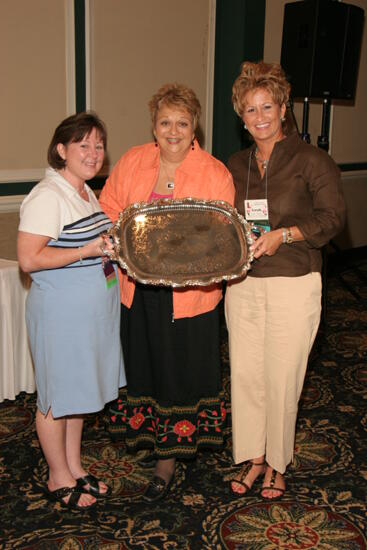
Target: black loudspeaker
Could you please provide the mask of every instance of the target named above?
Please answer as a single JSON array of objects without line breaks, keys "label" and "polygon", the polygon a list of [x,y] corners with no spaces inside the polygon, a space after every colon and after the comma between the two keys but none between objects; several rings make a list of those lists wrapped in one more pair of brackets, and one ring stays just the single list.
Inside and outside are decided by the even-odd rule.
[{"label": "black loudspeaker", "polygon": [[298,98],[329,98],[353,100],[355,95],[364,20],[364,10],[353,5],[333,0],[305,0],[285,4],[281,56],[281,64],[291,84],[293,97]]}]

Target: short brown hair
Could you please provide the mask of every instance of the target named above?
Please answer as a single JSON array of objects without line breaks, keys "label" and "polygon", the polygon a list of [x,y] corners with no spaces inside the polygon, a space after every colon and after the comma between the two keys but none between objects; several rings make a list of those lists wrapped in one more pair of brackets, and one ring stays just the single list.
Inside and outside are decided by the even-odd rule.
[{"label": "short brown hair", "polygon": [[194,129],[195,131],[201,114],[201,105],[194,91],[190,88],[184,85],[176,83],[170,83],[162,86],[151,99],[148,104],[153,124],[154,125],[156,121],[158,111],[162,106],[175,107],[181,110],[185,110],[191,115]]},{"label": "short brown hair", "polygon": [[267,63],[261,61],[257,63],[249,62],[244,62],[241,66],[241,70],[240,74],[235,81],[232,88],[232,101],[235,112],[242,118],[244,105],[243,103],[246,93],[255,89],[262,88],[269,92],[275,103],[280,105],[288,103],[291,88],[289,83],[281,66],[275,63]]},{"label": "short brown hair", "polygon": [[74,142],[81,142],[85,136],[90,134],[94,128],[95,128],[101,139],[106,151],[107,141],[107,132],[104,124],[100,118],[92,111],[83,112],[72,115],[63,120],[56,128],[48,149],[47,157],[49,165],[55,169],[63,169],[65,166],[65,160],[61,158],[57,150],[57,145],[60,143],[65,146]]}]

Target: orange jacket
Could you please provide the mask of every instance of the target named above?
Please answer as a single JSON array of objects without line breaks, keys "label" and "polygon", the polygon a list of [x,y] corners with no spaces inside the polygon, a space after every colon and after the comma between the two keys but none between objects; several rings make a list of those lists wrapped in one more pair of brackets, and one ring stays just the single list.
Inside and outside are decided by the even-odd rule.
[{"label": "orange jacket", "polygon": [[[160,150],[152,142],[141,146],[134,147],[121,157],[113,169],[101,192],[99,200],[102,208],[112,221],[116,221],[121,211],[131,204],[142,201],[148,201],[157,181],[160,165]],[[233,205],[235,192],[231,174],[222,163],[200,148],[195,140],[195,150],[191,149],[182,163],[176,171],[173,194],[173,198],[183,198],[188,197],[211,200],[223,200]],[[222,296],[221,284],[208,287],[199,287],[195,289],[173,289],[173,310],[174,318],[192,317],[210,311],[216,307]],[[119,269],[119,274],[121,290],[121,302],[130,309],[133,300],[135,285],[134,281]]]}]

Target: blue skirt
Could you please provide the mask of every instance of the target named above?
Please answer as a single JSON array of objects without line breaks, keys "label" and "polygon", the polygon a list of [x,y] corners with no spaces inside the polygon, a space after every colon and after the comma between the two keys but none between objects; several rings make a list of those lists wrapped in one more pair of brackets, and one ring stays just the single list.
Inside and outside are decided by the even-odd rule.
[{"label": "blue skirt", "polygon": [[26,313],[27,327],[35,369],[38,408],[45,415],[50,408],[54,418],[71,415],[96,412],[118,396],[118,388],[126,384],[120,342],[120,311],[119,284],[108,289],[101,263],[57,270],[44,270],[32,275],[33,281],[27,300]]}]

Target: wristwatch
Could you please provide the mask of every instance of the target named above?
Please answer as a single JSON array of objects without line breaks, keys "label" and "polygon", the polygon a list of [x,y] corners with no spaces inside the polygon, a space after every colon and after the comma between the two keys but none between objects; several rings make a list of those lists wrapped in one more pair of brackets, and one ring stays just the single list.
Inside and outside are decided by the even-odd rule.
[{"label": "wristwatch", "polygon": [[294,240],[292,235],[291,228],[287,228],[286,231],[287,236],[286,237],[286,244],[290,244],[293,243],[293,239]]}]

